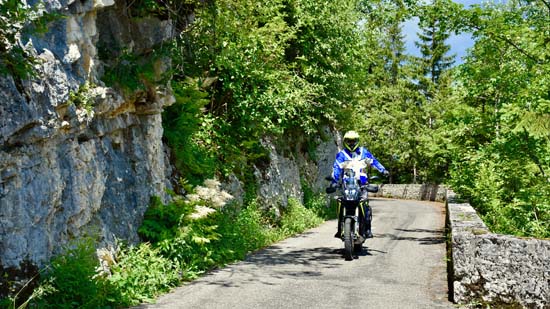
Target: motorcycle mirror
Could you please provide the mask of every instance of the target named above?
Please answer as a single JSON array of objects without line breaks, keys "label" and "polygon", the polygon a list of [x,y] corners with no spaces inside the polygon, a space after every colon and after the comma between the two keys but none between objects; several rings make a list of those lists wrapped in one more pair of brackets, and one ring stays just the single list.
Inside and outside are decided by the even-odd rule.
[{"label": "motorcycle mirror", "polygon": [[326,193],[329,194],[336,192],[336,188],[334,187],[327,187],[326,189]]},{"label": "motorcycle mirror", "polygon": [[327,177],[326,175],[325,180],[330,181],[334,180],[333,179],[331,175],[328,176]]},{"label": "motorcycle mirror", "polygon": [[370,184],[366,186],[366,190],[369,192],[373,193],[377,193],[379,189],[379,186],[375,185],[370,185]]},{"label": "motorcycle mirror", "polygon": [[381,178],[378,176],[373,176],[369,178],[371,179],[369,180],[377,180]]}]

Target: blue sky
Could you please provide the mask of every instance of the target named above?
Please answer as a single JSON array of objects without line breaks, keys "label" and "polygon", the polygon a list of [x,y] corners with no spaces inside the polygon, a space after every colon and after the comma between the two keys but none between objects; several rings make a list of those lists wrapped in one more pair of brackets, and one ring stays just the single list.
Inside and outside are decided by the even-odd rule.
[{"label": "blue sky", "polygon": [[[455,64],[459,64],[463,62],[462,59],[466,54],[467,49],[473,46],[473,40],[469,34],[462,34],[457,36],[455,35],[451,36],[447,42],[451,47],[450,54],[456,54],[456,60]],[[406,22],[404,25],[403,29],[405,36],[407,52],[413,55],[420,55],[420,51],[416,47],[414,43],[417,39],[417,32],[419,32],[418,25],[417,26],[418,19],[414,19]],[[473,4],[481,4],[482,0],[454,0],[454,2],[463,4],[467,7]]]}]

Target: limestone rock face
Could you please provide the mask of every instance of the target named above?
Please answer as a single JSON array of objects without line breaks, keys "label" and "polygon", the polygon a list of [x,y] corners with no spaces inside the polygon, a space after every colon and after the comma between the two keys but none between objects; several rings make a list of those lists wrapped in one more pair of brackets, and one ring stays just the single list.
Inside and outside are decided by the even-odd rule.
[{"label": "limestone rock face", "polygon": [[278,209],[287,206],[288,199],[292,198],[302,202],[304,189],[302,185],[302,179],[311,186],[310,190],[316,193],[323,192],[329,183],[325,180],[326,176],[331,174],[335,156],[338,151],[338,136],[327,128],[323,134],[327,137],[325,140],[319,139],[315,141],[316,147],[309,153],[304,148],[304,141],[297,137],[276,141],[270,138],[263,138],[262,144],[269,154],[269,162],[261,166],[256,166],[255,174],[257,182],[259,200],[262,207]]},{"label": "limestone rock face", "polygon": [[[39,61],[36,66],[36,77],[29,80],[8,76],[0,77],[0,269],[16,268],[27,261],[39,266],[45,263],[69,241],[86,233],[99,237],[105,242],[111,242],[116,237],[134,242],[138,240],[137,229],[152,195],[164,197],[170,170],[162,140],[161,110],[174,100],[169,87],[152,86],[129,94],[106,86],[100,79],[106,65],[98,58],[98,46],[117,44],[138,54],[153,49],[155,45],[169,38],[172,32],[170,22],[151,19],[134,20],[123,14],[124,1],[104,0],[43,0],[46,10],[61,12],[67,17],[54,21],[46,35],[27,38],[25,44],[31,44]],[[160,75],[168,63],[160,63],[156,66]],[[79,105],[71,100],[75,95],[81,97]]]},{"label": "limestone rock face", "polygon": [[281,154],[270,138],[263,138],[262,145],[268,150],[269,156],[269,163],[264,167],[260,169],[256,167],[255,174],[256,178],[259,182],[258,187],[258,194],[263,207],[275,207],[276,210],[280,207],[287,207],[289,197],[301,201],[303,197],[300,179],[300,175],[298,165],[293,157],[285,156]]}]

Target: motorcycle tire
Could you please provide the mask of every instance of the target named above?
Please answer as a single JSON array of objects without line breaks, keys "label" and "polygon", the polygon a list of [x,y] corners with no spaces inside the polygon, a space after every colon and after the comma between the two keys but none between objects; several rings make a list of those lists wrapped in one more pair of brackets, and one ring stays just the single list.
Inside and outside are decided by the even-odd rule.
[{"label": "motorcycle tire", "polygon": [[350,218],[346,218],[344,224],[344,256],[346,260],[352,260],[353,258],[353,253],[354,247],[352,233],[352,219]]},{"label": "motorcycle tire", "polygon": [[356,254],[360,254],[362,250],[362,244],[355,244],[354,247],[354,253]]}]

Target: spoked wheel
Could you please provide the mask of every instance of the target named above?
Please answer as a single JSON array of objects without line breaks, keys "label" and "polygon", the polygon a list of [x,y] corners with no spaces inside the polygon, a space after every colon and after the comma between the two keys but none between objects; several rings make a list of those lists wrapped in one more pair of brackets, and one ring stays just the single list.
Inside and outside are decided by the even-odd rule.
[{"label": "spoked wheel", "polygon": [[352,260],[353,258],[353,253],[354,247],[352,235],[352,219],[350,218],[346,218],[344,224],[344,255],[346,260]]}]

